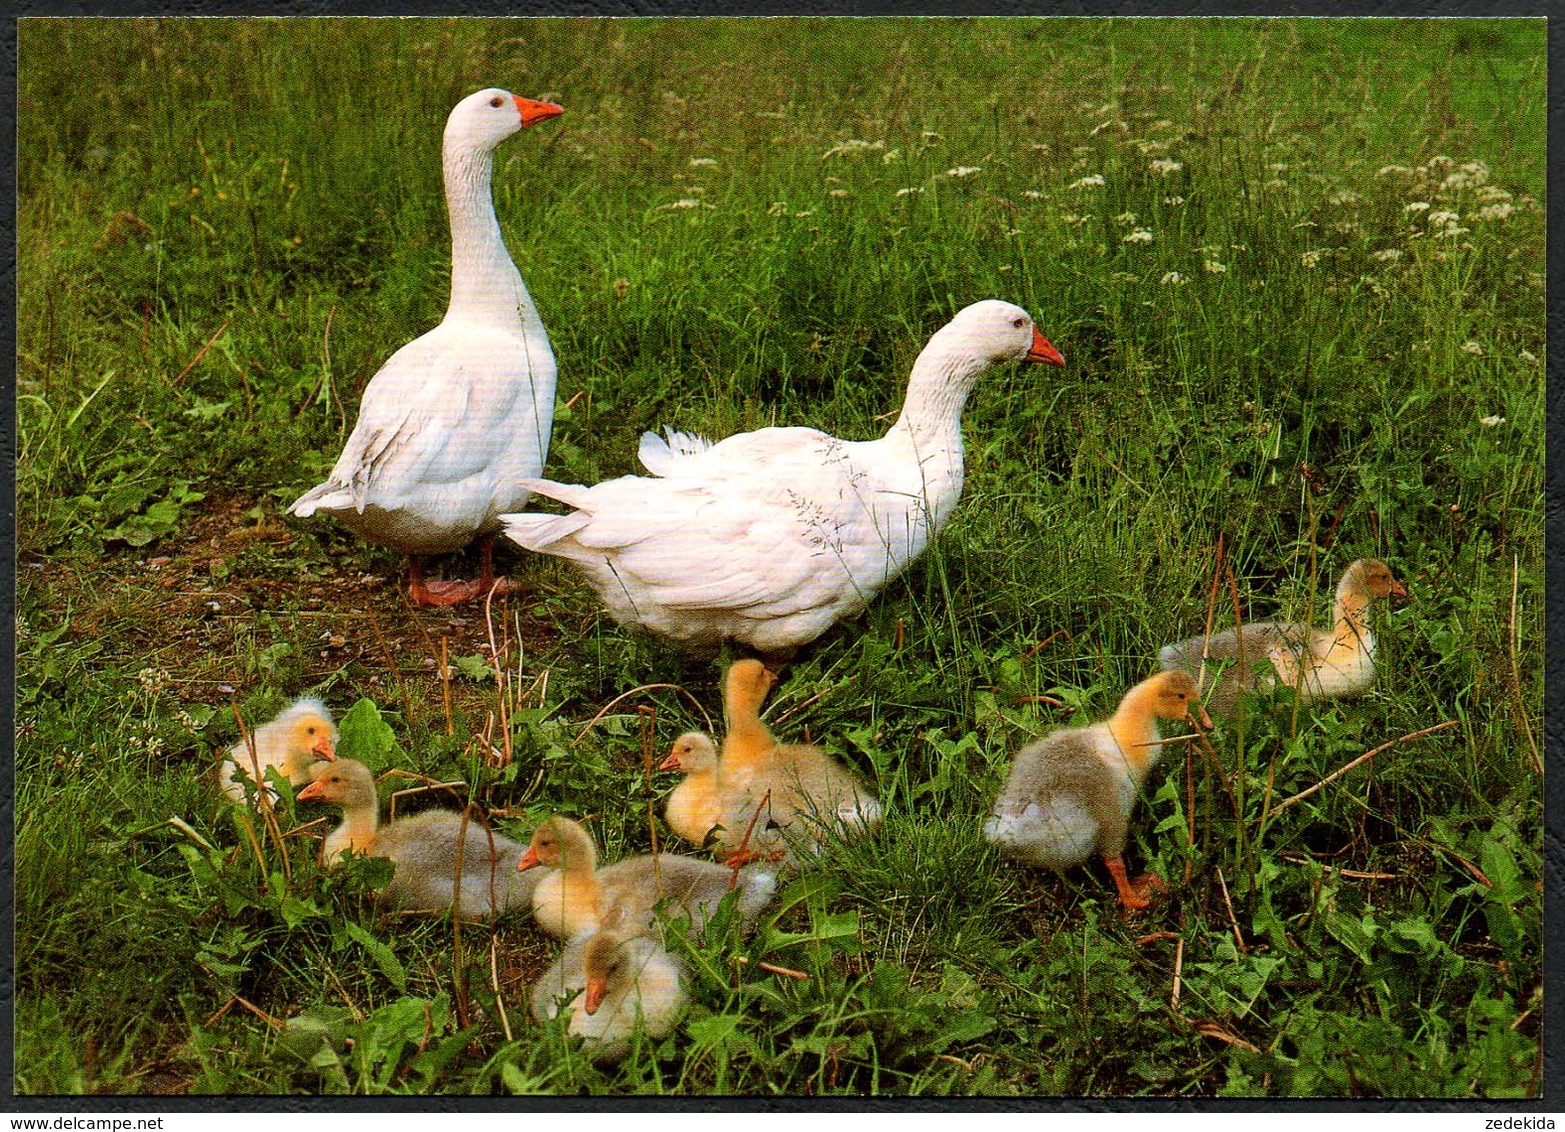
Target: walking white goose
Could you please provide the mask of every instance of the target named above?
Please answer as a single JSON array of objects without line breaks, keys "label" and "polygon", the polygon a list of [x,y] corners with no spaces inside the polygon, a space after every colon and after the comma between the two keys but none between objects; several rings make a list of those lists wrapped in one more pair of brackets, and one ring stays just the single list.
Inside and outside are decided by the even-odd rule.
[{"label": "walking white goose", "polygon": [[533,479],[522,486],[576,509],[566,516],[528,513],[501,515],[507,537],[528,549],[565,558],[579,567],[617,621],[698,650],[714,650],[729,638],[781,659],[857,611],[916,558],[949,518],[963,490],[962,408],[978,377],[998,362],[1023,360],[1063,365],[1063,359],[1019,306],[986,299],[964,309],[932,337],[914,364],[902,412],[883,438],[865,442],[846,441],[813,429],[770,427],[712,443],[680,433],[643,434],[639,455],[650,477],[627,476],[586,487]]},{"label": "walking white goose", "polygon": [[[442,323],[394,353],[364,390],[358,422],[328,479],[299,498],[289,510],[302,518],[325,510],[364,539],[409,555],[413,603],[447,605],[487,593],[493,584],[492,551],[500,514],[523,505],[531,492],[522,482],[541,473],[551,434],[557,371],[544,326],[502,239],[491,196],[492,152],[509,135],[561,113],[561,108],[490,87],[460,101],[449,116],[443,142],[444,183],[452,237],[451,298]],[[481,578],[469,582],[424,580],[421,557],[458,551],[476,536],[481,540]]]}]

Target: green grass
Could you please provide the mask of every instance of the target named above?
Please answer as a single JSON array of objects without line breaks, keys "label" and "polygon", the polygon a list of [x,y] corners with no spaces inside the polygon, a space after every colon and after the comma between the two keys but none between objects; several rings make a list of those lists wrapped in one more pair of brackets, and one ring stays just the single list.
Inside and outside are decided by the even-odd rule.
[{"label": "green grass", "polygon": [[[953,1093],[1196,1096],[1527,1096],[1539,1091],[1541,1014],[1544,31],[1540,21],[63,21],[24,20],[19,35],[16,898],[18,1092]],[[874,777],[889,811],[885,828],[790,888],[756,936],[685,945],[694,1002],[673,1036],[604,1071],[525,1017],[526,989],[552,950],[527,922],[485,929],[378,915],[366,895],[373,868],[320,876],[306,839],[252,841],[199,777],[238,729],[309,689],[342,713],[367,697],[389,730],[381,765],[467,781],[515,837],[552,809],[591,816],[610,857],[649,847],[647,758],[718,710],[717,667],[620,632],[561,563],[515,555],[506,564],[523,588],[492,627],[510,683],[497,685],[482,611],[410,612],[391,584],[398,560],[325,524],[282,521],[281,509],[331,465],[377,366],[443,312],[448,264],[437,138],[451,104],[486,84],[560,101],[567,113],[499,150],[495,199],[509,246],[547,322],[562,372],[550,475],[579,483],[632,471],[638,432],[666,424],[719,436],[777,421],[876,436],[924,339],[966,302],[993,296],[1024,304],[1070,365],[995,371],[969,403],[967,494],[933,550],[869,608],[792,664],[768,714],[785,736],[809,735]],[[1201,630],[1220,547],[1249,617],[1322,617],[1340,567],[1361,554],[1390,560],[1415,599],[1375,617],[1383,679],[1356,703],[1253,713],[1202,751],[1171,745],[1136,814],[1131,857],[1170,880],[1171,895],[1134,923],[1119,917],[1102,867],[1040,875],[1005,864],[976,831],[1017,747],[1056,726],[1104,717],[1166,642]],[[1451,719],[1456,726],[1399,744],[1295,806],[1276,807],[1366,751]],[[443,643],[458,666],[449,728],[436,666]],[[733,963],[734,953],[805,973],[801,981]]]}]

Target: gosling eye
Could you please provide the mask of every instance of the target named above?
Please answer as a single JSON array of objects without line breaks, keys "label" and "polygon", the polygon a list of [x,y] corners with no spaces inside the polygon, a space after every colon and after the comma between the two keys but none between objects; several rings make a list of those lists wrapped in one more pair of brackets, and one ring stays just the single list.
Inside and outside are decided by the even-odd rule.
[{"label": "gosling eye", "polygon": [[307,728],[305,732],[309,735],[313,735],[316,733],[316,729],[312,726]]},{"label": "gosling eye", "polygon": [[500,108],[503,104],[503,100],[497,96],[490,100],[489,105],[494,108]]}]

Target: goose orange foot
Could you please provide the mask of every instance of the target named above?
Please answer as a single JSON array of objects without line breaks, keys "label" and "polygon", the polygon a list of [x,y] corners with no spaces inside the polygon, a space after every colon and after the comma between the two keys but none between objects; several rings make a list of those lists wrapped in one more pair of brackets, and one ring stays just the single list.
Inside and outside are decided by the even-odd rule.
[{"label": "goose orange foot", "polygon": [[495,579],[493,567],[494,535],[480,539],[480,575],[477,580],[465,582],[452,580],[426,580],[423,576],[423,562],[419,556],[410,556],[410,597],[413,605],[447,606],[478,598],[486,597],[492,588],[497,596],[510,592],[511,588],[507,579]]}]

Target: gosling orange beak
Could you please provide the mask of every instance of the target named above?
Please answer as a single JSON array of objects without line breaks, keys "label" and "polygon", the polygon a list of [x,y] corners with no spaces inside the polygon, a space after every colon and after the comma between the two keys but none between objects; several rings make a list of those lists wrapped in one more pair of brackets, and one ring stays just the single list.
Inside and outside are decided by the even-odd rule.
[{"label": "gosling orange beak", "polygon": [[321,780],[318,779],[306,786],[295,795],[295,801],[303,801],[324,800],[324,790]]},{"label": "gosling orange beak", "polygon": [[527,99],[513,95],[521,116],[522,126],[526,128],[563,113],[563,108],[555,104]]},{"label": "gosling orange beak", "polygon": [[516,867],[517,871],[523,871],[536,866],[541,863],[534,849],[530,846],[518,861]]},{"label": "gosling orange beak", "polygon": [[1203,730],[1210,730],[1213,725],[1211,720],[1206,710],[1200,705],[1194,705],[1194,709],[1198,716],[1198,722]]},{"label": "gosling orange beak", "polygon": [[1391,582],[1389,591],[1390,595],[1402,598],[1408,598],[1409,594],[1403,584],[1398,580],[1393,578]]},{"label": "gosling orange beak", "polygon": [[585,990],[585,1009],[587,1014],[591,1015],[596,1012],[606,991],[606,981],[601,979],[594,979],[587,982]]},{"label": "gosling orange beak", "polygon": [[661,771],[674,770],[680,769],[681,758],[677,751],[667,756],[659,765],[657,769]]},{"label": "gosling orange beak", "polygon": [[1033,345],[1023,359],[1029,362],[1035,362],[1061,366],[1065,366],[1065,360],[1059,351],[1034,326]]},{"label": "gosling orange beak", "polygon": [[327,761],[336,761],[333,743],[329,735],[322,734],[312,748],[314,754]]}]

